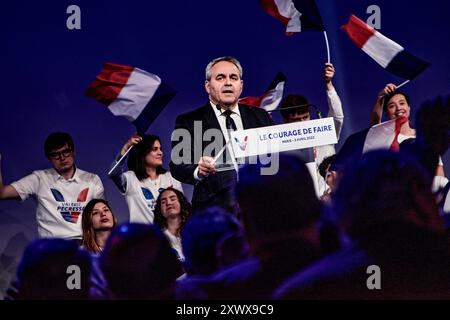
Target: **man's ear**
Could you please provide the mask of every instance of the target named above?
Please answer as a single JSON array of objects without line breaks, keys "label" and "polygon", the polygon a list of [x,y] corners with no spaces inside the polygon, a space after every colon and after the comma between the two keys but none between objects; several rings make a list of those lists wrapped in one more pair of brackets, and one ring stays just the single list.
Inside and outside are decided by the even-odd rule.
[{"label": "man's ear", "polygon": [[205,80],[204,87],[205,85],[205,89],[208,94],[210,94],[210,82],[207,80]]}]

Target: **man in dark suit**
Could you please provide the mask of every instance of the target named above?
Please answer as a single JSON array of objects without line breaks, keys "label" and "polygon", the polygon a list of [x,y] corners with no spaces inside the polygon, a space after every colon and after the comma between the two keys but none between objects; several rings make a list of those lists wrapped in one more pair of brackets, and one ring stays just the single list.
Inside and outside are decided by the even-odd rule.
[{"label": "man in dark suit", "polygon": [[[220,150],[229,140],[229,131],[247,129],[273,125],[273,121],[265,110],[244,105],[238,104],[238,100],[242,92],[243,83],[242,76],[242,68],[238,60],[232,57],[222,57],[212,60],[206,67],[205,89],[209,96],[209,102],[197,109],[177,117],[174,132],[172,136],[172,151],[170,167],[173,177],[182,182],[195,185],[192,202],[194,209],[202,208],[213,205],[218,205],[237,214],[238,207],[233,195],[232,190],[237,178],[236,169],[236,164],[233,160],[231,145],[229,145],[224,153],[226,160],[213,159],[218,155]],[[227,163],[230,170],[221,170],[219,163]],[[212,148],[212,144],[220,147]]]}]

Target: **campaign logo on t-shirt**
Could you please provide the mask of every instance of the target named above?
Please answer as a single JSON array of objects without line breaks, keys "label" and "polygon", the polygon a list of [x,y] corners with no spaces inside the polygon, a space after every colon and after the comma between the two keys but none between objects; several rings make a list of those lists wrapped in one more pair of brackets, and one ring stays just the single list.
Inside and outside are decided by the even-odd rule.
[{"label": "campaign logo on t-shirt", "polygon": [[143,188],[141,188],[144,196],[146,200],[154,200],[154,197],[152,193],[149,189],[145,188],[141,187]]},{"label": "campaign logo on t-shirt", "polygon": [[79,215],[81,214],[84,209],[83,203],[86,202],[87,196],[90,188],[86,188],[81,191],[78,196],[76,202],[66,202],[61,192],[56,189],[52,188],[51,187],[51,191],[56,201],[60,202],[57,208],[57,212],[58,210],[66,222],[77,223]]}]

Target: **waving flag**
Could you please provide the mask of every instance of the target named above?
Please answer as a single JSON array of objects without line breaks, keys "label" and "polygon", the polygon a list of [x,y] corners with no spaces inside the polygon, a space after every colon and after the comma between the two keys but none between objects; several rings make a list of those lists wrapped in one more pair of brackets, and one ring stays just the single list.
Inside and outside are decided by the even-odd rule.
[{"label": "waving flag", "polygon": [[126,118],[135,125],[139,134],[144,134],[148,128],[167,104],[175,95],[175,91],[161,80],[158,76],[134,67],[109,63],[106,63],[94,82],[90,85],[85,94],[87,97],[93,97],[98,101],[108,106],[108,108],[115,116],[122,116]]},{"label": "waving flag", "polygon": [[314,0],[259,0],[263,8],[267,13],[283,23],[286,27],[286,35],[291,35],[297,32],[310,31],[325,31],[324,26],[317,6]]},{"label": "waving flag", "polygon": [[[448,182],[446,186],[443,190],[443,198],[440,204],[440,206],[442,209],[445,215],[444,217],[447,218],[444,220],[448,221],[450,218],[450,182]],[[450,225],[449,223],[448,226]]]},{"label": "waving flag", "polygon": [[395,75],[405,79],[411,80],[425,70],[429,65],[429,63],[418,58],[407,52],[403,47],[380,33],[373,28],[369,26],[354,15],[349,18],[349,22],[341,27],[347,34],[353,42],[379,64],[384,68]]},{"label": "waving flag", "polygon": [[264,94],[258,97],[245,97],[239,100],[239,104],[240,103],[251,106],[260,107],[267,111],[271,111],[276,109],[281,101],[283,94],[284,88],[286,81],[286,77],[280,72],[279,72],[266,90]]}]

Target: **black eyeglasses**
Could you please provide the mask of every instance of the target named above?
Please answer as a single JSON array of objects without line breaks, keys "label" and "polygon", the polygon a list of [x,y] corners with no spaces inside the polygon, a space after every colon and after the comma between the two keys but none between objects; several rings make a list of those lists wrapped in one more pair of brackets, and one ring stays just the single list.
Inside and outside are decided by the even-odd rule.
[{"label": "black eyeglasses", "polygon": [[48,154],[50,158],[55,159],[59,159],[63,157],[64,158],[69,157],[72,153],[72,149],[68,148],[63,150],[62,150],[58,152],[51,152]]}]

